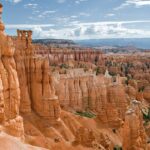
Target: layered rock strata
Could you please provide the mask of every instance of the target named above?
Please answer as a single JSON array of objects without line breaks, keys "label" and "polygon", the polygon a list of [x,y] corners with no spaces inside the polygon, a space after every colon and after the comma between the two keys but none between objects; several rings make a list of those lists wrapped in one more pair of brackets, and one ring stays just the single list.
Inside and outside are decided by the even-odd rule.
[{"label": "layered rock strata", "polygon": [[124,119],[124,115],[126,110],[127,105],[127,101],[124,87],[120,80],[121,80],[121,78],[117,79],[114,83],[111,78],[111,77],[104,76],[100,76],[98,77],[90,73],[86,73],[81,69],[76,69],[78,70],[73,70],[64,75],[58,75],[58,81],[56,81],[60,84],[56,84],[56,92],[58,96],[60,103],[61,106],[65,109],[72,109],[75,111],[92,111],[98,113],[100,120],[104,123],[112,124],[111,123],[111,119],[112,121],[116,120],[116,124],[120,122],[121,124],[121,119]]},{"label": "layered rock strata", "polygon": [[[144,130],[143,121],[141,110],[141,104],[144,98],[147,100],[149,99],[149,89],[148,87],[143,90],[141,95],[139,95],[141,102],[131,100],[137,97],[137,85],[130,81],[126,86],[123,78],[119,76],[113,77],[106,71],[105,75],[97,75],[91,71],[86,71],[82,69],[68,69],[65,74],[59,74],[58,72],[52,73],[50,70],[51,61],[50,54],[43,55],[36,53],[36,45],[32,45],[32,32],[17,30],[18,37],[10,37],[4,34],[4,26],[0,19],[0,22],[0,88],[0,121],[1,139],[10,143],[17,149],[38,149],[38,148],[26,145],[17,140],[12,141],[12,137],[7,134],[20,138],[29,144],[48,149],[61,150],[71,149],[72,150],[99,149],[108,150],[114,149],[117,147],[129,150],[139,149],[144,150],[147,148],[147,137]],[[87,61],[95,64],[99,61],[97,57],[97,53],[92,53],[91,58],[88,58],[90,53],[79,52],[75,54],[68,52],[67,54],[61,53],[56,56],[57,64],[60,61],[67,61],[72,58],[78,61]],[[2,5],[0,5],[0,15],[2,11]],[[2,132],[8,133],[3,135]],[[15,142],[20,145],[16,146]],[[59,58],[63,56],[67,58]],[[0,144],[1,147],[5,145]]]}]

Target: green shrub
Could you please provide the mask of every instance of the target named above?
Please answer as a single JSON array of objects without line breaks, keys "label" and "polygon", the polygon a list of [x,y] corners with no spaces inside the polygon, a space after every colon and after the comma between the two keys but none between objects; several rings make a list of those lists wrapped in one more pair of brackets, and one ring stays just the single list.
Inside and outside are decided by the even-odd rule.
[{"label": "green shrub", "polygon": [[129,84],[129,80],[127,80],[129,79],[125,80],[125,84],[128,85]]},{"label": "green shrub", "polygon": [[110,72],[109,73],[111,76],[115,76],[118,75],[114,72]]},{"label": "green shrub", "polygon": [[143,118],[145,122],[149,122],[150,120],[150,107],[147,114],[142,111],[143,115]]},{"label": "green shrub", "polygon": [[96,116],[96,115],[90,112],[82,112],[78,111],[74,114],[78,115],[89,118],[95,118]]},{"label": "green shrub", "polygon": [[61,64],[60,67],[62,69],[64,68],[67,69],[70,67],[66,64]]},{"label": "green shrub", "polygon": [[99,75],[101,72],[100,67],[98,67],[95,69],[96,75]]},{"label": "green shrub", "polygon": [[58,65],[54,63],[55,64],[51,64],[52,67],[56,67]]},{"label": "green shrub", "polygon": [[114,147],[114,150],[123,150],[122,147],[121,147],[117,145]]},{"label": "green shrub", "polygon": [[145,88],[144,86],[140,87],[138,90],[139,92],[143,92]]}]

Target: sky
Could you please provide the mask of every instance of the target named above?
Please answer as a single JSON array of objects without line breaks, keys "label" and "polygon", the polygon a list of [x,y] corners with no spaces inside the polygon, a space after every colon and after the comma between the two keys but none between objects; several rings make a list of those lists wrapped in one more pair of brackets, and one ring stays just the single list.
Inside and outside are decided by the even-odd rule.
[{"label": "sky", "polygon": [[46,38],[69,39],[77,40],[88,39],[94,39],[117,38],[143,38],[150,37],[150,0],[0,0],[4,7],[3,16],[3,21],[6,27],[6,33],[8,34],[15,35],[17,29],[33,30],[33,38]]}]

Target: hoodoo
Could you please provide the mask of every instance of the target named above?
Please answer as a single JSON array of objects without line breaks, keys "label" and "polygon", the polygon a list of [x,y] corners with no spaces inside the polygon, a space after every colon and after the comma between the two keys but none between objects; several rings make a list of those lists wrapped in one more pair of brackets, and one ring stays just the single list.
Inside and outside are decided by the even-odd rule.
[{"label": "hoodoo", "polygon": [[[20,97],[20,91],[18,77],[16,69],[16,64],[14,58],[14,54],[15,48],[12,40],[10,36],[5,35],[4,30],[5,29],[4,25],[1,19],[0,24],[0,50],[1,54],[0,63],[0,82],[1,84],[0,105],[1,121],[0,119],[1,125],[2,125],[1,130],[11,135],[24,139],[24,135],[23,120],[21,116],[19,115]],[[2,13],[2,4],[0,4],[0,16]]]}]

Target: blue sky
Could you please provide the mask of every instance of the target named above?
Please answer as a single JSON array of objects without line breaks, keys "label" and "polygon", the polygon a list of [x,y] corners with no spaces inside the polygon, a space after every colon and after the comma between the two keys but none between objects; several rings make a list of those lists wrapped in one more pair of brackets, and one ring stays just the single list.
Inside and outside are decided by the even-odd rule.
[{"label": "blue sky", "polygon": [[89,39],[112,38],[135,38],[146,37],[150,37],[150,0],[0,0],[4,5],[3,20],[6,26],[6,32],[9,34],[16,34],[16,29],[30,29],[34,31],[33,38],[53,38],[76,39]]}]

